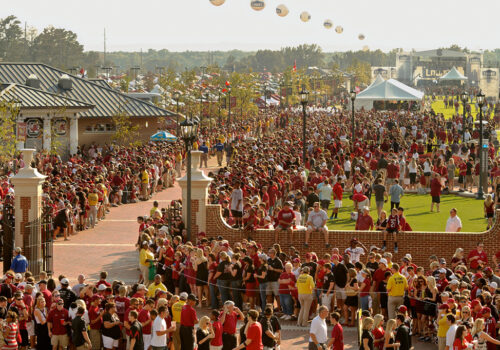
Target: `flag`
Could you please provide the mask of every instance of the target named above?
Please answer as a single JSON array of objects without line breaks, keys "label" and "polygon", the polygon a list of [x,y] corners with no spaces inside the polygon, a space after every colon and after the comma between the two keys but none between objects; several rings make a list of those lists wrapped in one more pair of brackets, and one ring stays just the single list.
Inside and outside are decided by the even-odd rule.
[{"label": "flag", "polygon": [[293,71],[296,72],[297,70],[296,60],[294,60],[294,62]]},{"label": "flag", "polygon": [[355,92],[358,93],[360,92],[360,87],[358,86],[355,87]]}]

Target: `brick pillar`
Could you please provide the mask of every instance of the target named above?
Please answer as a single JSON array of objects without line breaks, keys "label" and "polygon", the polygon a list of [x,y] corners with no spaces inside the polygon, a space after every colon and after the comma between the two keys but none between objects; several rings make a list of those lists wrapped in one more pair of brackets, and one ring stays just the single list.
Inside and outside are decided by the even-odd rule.
[{"label": "brick pillar", "polygon": [[[42,184],[46,177],[42,175],[35,169],[30,166],[33,158],[34,149],[23,149],[22,152],[25,165],[16,175],[11,178],[11,181],[14,186],[15,194],[15,246],[20,247],[29,260],[31,252],[28,248],[29,240],[29,234],[34,234],[38,235],[38,242],[41,242],[41,228],[40,224],[36,229],[27,230],[25,225],[41,217],[41,206]],[[35,249],[39,250],[36,255],[41,259],[41,245],[39,244]],[[41,265],[41,260],[34,263]],[[29,266],[30,269],[35,270],[33,266]]]},{"label": "brick pillar", "polygon": [[[192,240],[194,240],[198,232],[206,232],[206,208],[208,197],[208,188],[212,179],[208,177],[199,169],[200,161],[200,157],[203,152],[199,151],[191,151],[192,160],[191,161],[192,166],[191,171],[191,214]],[[183,217],[184,222],[187,222],[187,173],[185,176],[177,180],[182,189]]]}]

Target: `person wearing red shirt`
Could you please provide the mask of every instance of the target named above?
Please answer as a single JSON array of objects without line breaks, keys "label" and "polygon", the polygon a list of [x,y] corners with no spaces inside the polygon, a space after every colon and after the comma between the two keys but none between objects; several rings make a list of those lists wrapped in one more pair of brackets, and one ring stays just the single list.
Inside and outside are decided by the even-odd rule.
[{"label": "person wearing red shirt", "polygon": [[364,207],[363,209],[362,207],[363,213],[364,214],[358,216],[355,227],[355,230],[359,230],[364,231],[373,230],[374,226],[373,218],[370,215],[370,211],[369,207]]},{"label": "person wearing red shirt", "polygon": [[331,335],[331,339],[329,341],[327,345],[327,348],[333,347],[330,349],[335,350],[344,350],[343,335],[343,329],[340,323],[339,324],[340,314],[337,312],[333,312],[330,316],[330,320],[331,324],[333,327]]},{"label": "person wearing red shirt", "polygon": [[155,303],[153,299],[148,299],[143,309],[139,312],[137,320],[141,323],[142,327],[144,347],[144,349],[148,349],[150,345],[151,341],[152,321],[150,311],[155,307]]},{"label": "person wearing red shirt", "polygon": [[482,249],[484,249],[484,245],[482,242],[478,242],[476,249],[472,250],[469,254],[467,258],[470,264],[470,268],[474,271],[476,271],[481,268],[488,264],[488,258],[486,252]]},{"label": "person wearing red shirt", "polygon": [[433,212],[434,204],[436,204],[437,213],[438,212],[440,212],[440,199],[441,191],[442,187],[439,174],[436,173],[431,181],[430,186],[431,189],[430,194],[432,198],[431,206],[430,211]]},{"label": "person wearing red shirt", "polygon": [[210,316],[210,318],[212,322],[212,327],[214,334],[214,338],[210,341],[210,345],[211,349],[217,350],[221,350],[223,345],[223,339],[222,341],[223,334],[223,330],[222,325],[220,321],[220,315],[219,311],[215,310],[212,310],[212,312]]},{"label": "person wearing red shirt", "polygon": [[223,326],[222,335],[222,340],[225,348],[227,346],[228,349],[234,349],[237,344],[237,324],[238,320],[243,320],[244,316],[242,312],[235,305],[233,301],[229,300],[224,303],[224,308],[220,318],[220,322]]},{"label": "person wearing red shirt", "polygon": [[283,231],[287,231],[291,233],[293,227],[293,223],[295,219],[295,213],[291,208],[293,203],[285,201],[283,209],[280,210],[278,214],[278,224],[275,230],[275,242],[279,242],[278,238],[279,234]]},{"label": "person wearing red shirt", "polygon": [[367,196],[361,193],[355,193],[352,197],[352,201],[354,202],[355,210],[359,210],[358,211],[365,206],[369,206],[370,202]]},{"label": "person wearing red shirt", "polygon": [[[484,320],[484,330],[488,335],[494,339],[496,339],[497,335],[497,324],[495,318],[491,316],[491,309],[488,307],[483,307],[481,311],[482,316],[481,316]],[[496,350],[497,347],[495,343],[489,342],[487,344],[487,349],[490,350]]]},{"label": "person wearing red shirt", "polygon": [[398,212],[397,208],[393,208],[390,216],[388,217],[386,230],[384,232],[382,251],[386,249],[386,244],[387,234],[391,234],[393,235],[394,243],[394,250],[396,254],[398,250],[397,241],[397,234],[400,230],[400,224],[399,219]]},{"label": "person wearing red shirt", "polygon": [[331,215],[330,219],[334,219],[333,218],[337,219],[339,210],[342,206],[343,190],[341,183],[341,178],[339,177],[332,190],[334,201],[334,208]]},{"label": "person wearing red shirt", "polygon": [[70,324],[69,319],[68,311],[64,307],[64,302],[61,298],[60,300],[58,300],[56,308],[52,309],[49,313],[47,319],[49,337],[51,337],[51,344],[56,348],[59,346],[63,348],[63,349],[67,347],[69,342],[66,326]]},{"label": "person wearing red shirt", "polygon": [[104,312],[100,307],[101,299],[98,295],[94,295],[91,299],[91,303],[88,309],[88,315],[90,323],[90,328],[89,337],[94,348],[101,348],[101,334],[100,330],[102,326],[102,316]]},{"label": "person wearing red shirt", "polygon": [[181,349],[194,349],[195,339],[194,327],[198,322],[196,311],[194,307],[198,301],[198,299],[194,294],[190,294],[187,299],[186,304],[182,307],[180,325],[180,329]]},{"label": "person wearing red shirt", "polygon": [[262,335],[262,328],[261,324],[257,321],[259,314],[257,311],[252,309],[248,313],[248,322],[245,328],[246,340],[233,350],[240,350],[244,348],[247,350],[263,350]]}]

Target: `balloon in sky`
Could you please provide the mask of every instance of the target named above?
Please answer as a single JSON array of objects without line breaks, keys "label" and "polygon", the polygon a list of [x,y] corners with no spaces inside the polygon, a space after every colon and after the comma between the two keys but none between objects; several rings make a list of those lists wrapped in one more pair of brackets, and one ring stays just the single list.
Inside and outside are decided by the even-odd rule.
[{"label": "balloon in sky", "polygon": [[279,5],[278,5],[276,9],[276,12],[278,16],[283,17],[287,16],[289,12],[288,8],[283,4]]},{"label": "balloon in sky", "polygon": [[326,19],[324,22],[324,24],[323,24],[326,29],[331,29],[333,27],[333,23],[330,19]]},{"label": "balloon in sky", "polygon": [[365,35],[363,34],[359,34],[358,37],[359,40],[364,40],[365,39]]},{"label": "balloon in sky", "polygon": [[305,11],[300,14],[300,18],[303,22],[307,22],[311,19],[311,15],[306,11]]},{"label": "balloon in sky", "polygon": [[220,6],[224,4],[225,2],[225,0],[209,0],[212,5],[216,6]]},{"label": "balloon in sky", "polygon": [[252,0],[250,4],[251,4],[252,9],[256,11],[260,11],[264,9],[265,7],[265,2],[262,0]]},{"label": "balloon in sky", "polygon": [[336,33],[341,34],[343,31],[343,27],[341,26],[337,26],[335,29]]}]

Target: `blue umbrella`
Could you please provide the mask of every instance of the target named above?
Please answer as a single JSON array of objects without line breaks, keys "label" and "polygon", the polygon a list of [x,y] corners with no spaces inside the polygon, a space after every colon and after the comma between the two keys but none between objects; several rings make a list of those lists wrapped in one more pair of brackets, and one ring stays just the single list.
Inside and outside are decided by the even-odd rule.
[{"label": "blue umbrella", "polygon": [[159,131],[150,137],[151,140],[154,141],[160,141],[175,142],[177,139],[177,137],[165,131]]}]

